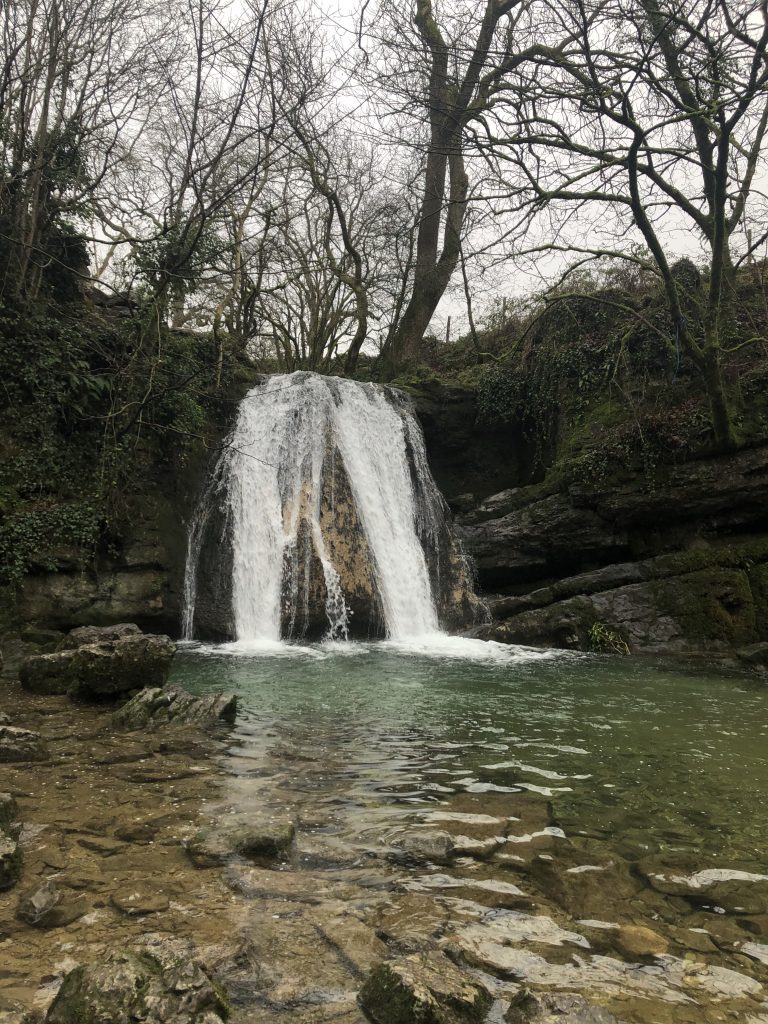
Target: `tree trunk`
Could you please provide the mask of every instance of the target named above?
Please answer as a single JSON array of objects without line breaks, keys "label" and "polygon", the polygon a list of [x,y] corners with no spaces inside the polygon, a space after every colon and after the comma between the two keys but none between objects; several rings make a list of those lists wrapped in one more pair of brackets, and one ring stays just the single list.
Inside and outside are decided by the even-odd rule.
[{"label": "tree trunk", "polygon": [[707,345],[704,355],[704,360],[702,368],[710,409],[711,421],[716,443],[720,450],[729,451],[737,447],[738,441],[732,421],[721,368],[719,347],[707,338]]}]

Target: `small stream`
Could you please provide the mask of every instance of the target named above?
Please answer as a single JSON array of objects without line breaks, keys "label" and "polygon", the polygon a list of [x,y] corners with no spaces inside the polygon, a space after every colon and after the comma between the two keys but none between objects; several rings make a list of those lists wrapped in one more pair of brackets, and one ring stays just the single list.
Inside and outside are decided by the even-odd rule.
[{"label": "small stream", "polygon": [[363,644],[186,646],[175,661],[174,680],[199,693],[224,688],[239,694],[241,711],[224,763],[229,781],[221,808],[287,807],[299,823],[299,866],[342,876],[346,869],[397,892],[397,903],[371,924],[399,941],[437,933],[464,962],[480,971],[500,997],[520,983],[594,993],[626,1022],[768,1020],[768,859],[768,689],[751,681],[645,661],[514,649],[444,638],[429,645]]}]

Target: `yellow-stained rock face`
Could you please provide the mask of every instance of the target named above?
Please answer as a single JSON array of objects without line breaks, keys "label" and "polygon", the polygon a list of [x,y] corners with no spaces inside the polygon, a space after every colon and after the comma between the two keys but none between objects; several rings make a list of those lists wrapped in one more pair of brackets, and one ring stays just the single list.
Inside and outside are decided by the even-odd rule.
[{"label": "yellow-stained rock face", "polygon": [[[306,484],[302,489],[296,545],[286,550],[282,606],[282,633],[287,636],[321,636],[334,627],[327,610],[328,590],[321,553],[335,570],[346,610],[346,635],[362,638],[377,638],[386,635],[386,624],[377,582],[376,564],[355,501],[348,476],[339,452],[328,443],[324,463],[318,513],[312,505],[317,499]],[[438,537],[425,547],[430,580],[441,626],[447,629],[458,629],[478,621],[485,611],[474,591],[471,573],[458,543],[446,521]],[[286,504],[283,509],[284,523],[288,524],[296,513],[295,508]],[[313,522],[319,522],[321,540],[319,544]],[[337,638],[345,635],[343,627],[336,630]]]}]

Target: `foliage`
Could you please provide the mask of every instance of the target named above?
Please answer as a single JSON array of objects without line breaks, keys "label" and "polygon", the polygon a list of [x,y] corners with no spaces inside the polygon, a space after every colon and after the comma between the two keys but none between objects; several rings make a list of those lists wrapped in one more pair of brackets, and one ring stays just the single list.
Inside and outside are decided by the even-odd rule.
[{"label": "foliage", "polygon": [[628,644],[618,633],[600,621],[596,621],[591,626],[588,633],[589,644],[592,651],[598,653],[610,653],[628,655],[630,651]]},{"label": "foliage", "polygon": [[230,389],[241,388],[239,367],[235,359],[224,356],[219,367],[219,351],[210,335],[163,331],[150,345],[140,316],[113,321],[99,316],[81,301],[63,306],[48,305],[43,312],[32,314],[6,306],[0,313],[0,359],[5,369],[0,405],[0,580],[17,585],[28,571],[50,570],[62,564],[84,567],[119,546],[129,495],[147,488],[149,480],[166,478],[198,453],[205,454],[207,435],[220,434],[234,407]]}]

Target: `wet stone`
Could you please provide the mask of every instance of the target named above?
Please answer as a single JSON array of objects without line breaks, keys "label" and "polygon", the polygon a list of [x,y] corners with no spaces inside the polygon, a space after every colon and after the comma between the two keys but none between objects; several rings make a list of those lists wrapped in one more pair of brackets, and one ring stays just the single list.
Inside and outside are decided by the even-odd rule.
[{"label": "wet stone", "polygon": [[110,857],[125,850],[125,843],[108,837],[94,836],[85,836],[78,839],[78,844],[85,849],[98,854],[104,857]]},{"label": "wet stone", "polygon": [[8,830],[12,822],[16,820],[18,816],[18,807],[15,799],[10,793],[0,792],[0,829]]},{"label": "wet stone", "polygon": [[617,947],[621,953],[630,958],[644,958],[662,955],[667,952],[668,944],[664,938],[649,928],[643,926],[627,925],[619,928],[615,939]]},{"label": "wet stone", "polygon": [[49,759],[49,753],[46,745],[39,733],[7,725],[0,725],[0,763],[6,763],[30,761],[44,761]]},{"label": "wet stone", "polygon": [[80,699],[95,700],[114,698],[148,686],[164,686],[167,680],[171,662],[176,649],[175,643],[166,635],[132,634],[118,639],[104,640],[77,648],[68,669],[73,682],[69,692],[70,696]]},{"label": "wet stone", "polygon": [[266,818],[256,820],[228,822],[219,826],[199,831],[186,844],[188,854],[196,866],[203,868],[212,867],[225,863],[234,856],[263,860],[286,860],[296,835],[293,821],[284,817]]},{"label": "wet stone", "polygon": [[370,1019],[377,1024],[478,1024],[483,1021],[491,1005],[491,996],[485,988],[465,975],[443,953],[431,952],[426,954],[417,954],[380,964],[370,975],[359,994],[360,1004]]},{"label": "wet stone", "polygon": [[61,900],[61,891],[51,879],[47,879],[22,895],[17,908],[16,915],[19,919],[30,925],[37,927],[46,927],[48,917]]},{"label": "wet stone", "polygon": [[51,653],[31,656],[22,663],[19,670],[19,677],[22,688],[29,692],[42,695],[65,695],[72,684],[70,669],[74,654],[74,650],[64,650]]},{"label": "wet stone", "polygon": [[113,714],[113,723],[116,727],[126,729],[152,729],[176,725],[193,725],[208,727],[223,723],[232,724],[236,717],[237,697],[230,693],[219,693],[201,697],[195,696],[178,687],[167,686],[163,688],[155,687],[143,689]]},{"label": "wet stone", "polygon": [[169,899],[163,892],[140,885],[122,889],[113,893],[111,897],[111,903],[123,913],[129,916],[141,916],[166,911],[169,907]]},{"label": "wet stone", "polygon": [[67,975],[45,1018],[47,1024],[143,1024],[221,1024],[229,1017],[226,997],[200,964],[190,959],[169,957],[165,964],[155,955],[144,950],[140,953],[113,953],[105,962],[76,968]]},{"label": "wet stone", "polygon": [[396,849],[395,858],[407,862],[430,862],[438,864],[445,864],[449,863],[454,853],[455,847],[454,838],[450,833],[442,831],[425,830],[424,832],[417,832],[399,837],[395,843]]},{"label": "wet stone", "polygon": [[121,623],[109,626],[97,626],[93,625],[77,627],[69,632],[59,643],[59,650],[74,650],[86,645],[107,641],[119,640],[129,637],[141,635],[141,631],[137,625],[132,623]]},{"label": "wet stone", "polygon": [[22,854],[17,841],[0,829],[0,891],[11,888],[19,879],[22,868]]},{"label": "wet stone", "polygon": [[569,993],[536,993],[525,989],[514,997],[505,1017],[506,1024],[620,1024],[615,1016],[602,1008],[590,1003],[581,996]]}]

